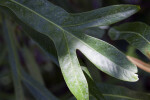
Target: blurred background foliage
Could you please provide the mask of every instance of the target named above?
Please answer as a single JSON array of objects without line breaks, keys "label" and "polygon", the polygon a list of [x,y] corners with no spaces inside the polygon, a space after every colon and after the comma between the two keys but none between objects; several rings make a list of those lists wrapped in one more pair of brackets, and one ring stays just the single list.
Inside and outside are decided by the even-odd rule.
[{"label": "blurred background foliage", "polygon": [[[12,25],[15,36],[15,40],[14,40],[17,46],[17,52],[19,55],[20,60],[21,64],[24,68],[31,76],[42,84],[45,84],[48,90],[49,90],[56,96],[62,99],[62,100],[71,97],[72,95],[69,91],[66,85],[57,62],[56,59],[53,59],[40,48],[36,43],[23,33],[21,26],[16,23],[15,20],[11,19],[10,27]],[[141,21],[149,25],[150,25],[150,11],[149,13],[150,5],[150,0],[50,0],[48,1],[52,2],[57,5],[60,6],[69,12],[74,13],[82,12],[91,10],[111,5],[122,4],[129,4],[140,5],[141,7],[141,11],[127,19],[115,24],[116,25],[118,25],[127,22]],[[139,69],[139,81],[137,82],[125,82],[111,77],[96,69],[96,67],[92,67],[93,65],[78,51],[77,50],[78,58],[79,58],[82,65],[84,65],[88,66],[95,81],[123,86],[129,88],[133,90],[144,92],[150,92],[150,74]],[[0,15],[0,100],[14,100],[15,95],[14,94],[14,89],[12,80],[12,76],[10,70],[8,59],[8,52],[6,48],[6,43],[3,36],[2,31],[2,15]],[[96,33],[98,34],[94,37],[102,38],[101,39],[110,43],[128,55],[136,57],[148,63],[149,63],[149,60],[141,53],[133,47],[129,46],[129,44],[125,41],[123,40],[111,41],[107,34],[108,30],[111,26],[107,26],[101,28],[105,29]],[[26,92],[25,93],[27,100],[34,100],[30,93]],[[90,35],[94,35],[92,33],[92,29],[90,33]],[[23,91],[27,91],[26,87]]]}]

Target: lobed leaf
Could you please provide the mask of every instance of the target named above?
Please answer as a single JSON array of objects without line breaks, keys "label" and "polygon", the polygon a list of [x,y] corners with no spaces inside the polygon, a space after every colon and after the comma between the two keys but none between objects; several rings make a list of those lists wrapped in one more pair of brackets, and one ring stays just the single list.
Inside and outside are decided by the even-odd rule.
[{"label": "lobed leaf", "polygon": [[112,76],[122,80],[131,81],[137,81],[138,79],[136,74],[137,70],[136,66],[129,62],[125,55],[117,49],[111,45],[103,41],[84,34],[83,35],[83,31],[86,28],[98,26],[103,26],[109,25],[124,19],[130,16],[138,11],[139,7],[131,5],[117,5],[106,7],[92,11],[86,12],[85,13],[71,14],[45,0],[1,0],[0,5],[6,9],[7,7],[23,24],[23,28],[27,31],[30,29],[37,32],[32,33],[28,33],[28,35],[38,42],[42,47],[50,52],[50,45],[52,40],[54,44],[52,47],[55,45],[57,52],[59,63],[65,80],[69,88],[76,98],[80,100],[89,100],[88,86],[87,82],[80,65],[76,55],[76,51],[77,49],[81,51],[95,66],[104,72]]},{"label": "lobed leaf", "polygon": [[140,8],[139,6],[129,5],[115,5],[111,6],[105,7],[98,9],[86,12],[74,14],[70,14],[70,16],[66,18],[64,22],[62,23],[63,27],[70,27],[80,30],[80,29],[84,29],[90,27],[105,26],[115,23],[128,17],[132,15],[137,12]]}]

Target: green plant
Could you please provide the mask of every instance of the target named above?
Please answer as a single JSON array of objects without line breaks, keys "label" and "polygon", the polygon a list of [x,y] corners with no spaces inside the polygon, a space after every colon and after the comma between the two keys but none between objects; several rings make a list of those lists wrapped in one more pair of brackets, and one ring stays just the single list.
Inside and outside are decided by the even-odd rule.
[{"label": "green plant", "polygon": [[[91,99],[121,100],[140,99],[145,100],[149,100],[150,96],[147,94],[141,93],[142,97],[134,96],[140,93],[133,92],[135,95],[124,93],[117,93],[117,91],[131,91],[123,88],[116,87],[116,95],[111,92],[105,92],[110,90],[103,90],[103,84],[97,84],[92,78],[89,71],[86,67],[81,67],[81,63],[78,58],[76,52],[78,50],[83,53],[90,62],[94,64],[98,69],[111,76],[124,81],[134,82],[138,80],[137,71],[137,67],[127,59],[126,55],[113,46],[102,40],[89,36],[88,33],[93,32],[101,31],[100,29],[95,27],[103,26],[107,26],[113,24],[122,20],[129,17],[139,11],[140,7],[133,5],[115,5],[106,7],[91,11],[80,13],[75,14],[69,13],[57,6],[45,0],[1,0],[0,5],[2,13],[5,14],[2,21],[3,23],[3,31],[7,45],[9,49],[10,60],[11,68],[13,75],[14,84],[16,95],[16,100],[23,100],[24,98],[21,80],[37,100],[57,100],[57,98],[50,93],[45,87],[41,77],[37,78],[35,74],[40,74],[39,69],[36,69],[35,73],[30,77],[24,70],[21,66],[17,52],[16,48],[17,43],[14,42],[15,38],[14,39],[13,27],[10,26],[11,24],[8,17],[5,15],[11,15],[23,28],[26,34],[38,43],[50,56],[55,63],[58,64],[58,60],[64,78],[68,87],[73,95],[79,100],[89,100],[89,95],[93,96]],[[131,23],[123,25],[110,29],[109,34],[112,39],[125,39],[139,50],[148,57],[149,56],[150,48],[149,26],[142,23]],[[27,60],[35,62],[26,54]],[[24,52],[29,52],[26,48]],[[37,66],[35,63],[31,66]],[[16,58],[11,60],[11,57]],[[30,72],[32,73],[32,71],[29,67]],[[138,28],[133,27],[136,25]],[[130,34],[123,34],[128,33]]]}]

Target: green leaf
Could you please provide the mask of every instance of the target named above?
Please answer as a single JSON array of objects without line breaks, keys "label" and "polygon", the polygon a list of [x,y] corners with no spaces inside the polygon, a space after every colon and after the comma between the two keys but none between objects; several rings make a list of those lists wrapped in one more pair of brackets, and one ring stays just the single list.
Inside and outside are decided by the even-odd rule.
[{"label": "green leaf", "polygon": [[29,37],[30,36],[40,44],[44,49],[49,50],[51,45],[45,45],[52,41],[53,41],[57,51],[60,66],[65,80],[69,88],[76,98],[80,100],[88,100],[89,98],[88,87],[86,79],[83,73],[80,65],[76,55],[76,51],[77,49],[81,51],[95,66],[104,72],[112,76],[122,80],[131,81],[137,81],[138,79],[136,74],[137,70],[136,66],[129,62],[123,53],[122,53],[114,47],[107,43],[103,41],[89,36],[82,33],[86,28],[97,26],[103,26],[109,25],[124,19],[130,16],[138,11],[139,7],[131,5],[117,5],[111,6],[96,10],[83,13],[73,14],[68,13],[62,9],[56,6],[45,0],[1,0],[0,5],[10,9],[18,19],[24,23],[24,28],[27,32],[29,27],[38,34],[28,33]]},{"label": "green leaf", "polygon": [[89,86],[89,90],[90,94],[96,98],[98,100],[104,100],[104,96],[102,94],[99,90],[96,84],[92,78],[87,68],[86,67],[82,67],[83,70],[86,78]]},{"label": "green leaf", "polygon": [[23,70],[22,71],[22,80],[24,84],[36,99],[37,100],[58,100],[53,94],[49,92],[50,91],[46,89],[45,86],[40,83],[36,80],[31,77]]},{"label": "green leaf", "polygon": [[[100,100],[93,97],[94,96],[89,96],[89,100]],[[67,100],[77,100],[73,97],[72,97]],[[99,99],[102,100],[104,99]]]},{"label": "green leaf", "polygon": [[127,5],[112,5],[114,6],[110,6],[94,10],[86,12],[74,14],[70,14],[70,17],[67,17],[63,23],[63,27],[67,27],[75,29],[82,30],[89,27],[106,26],[110,25],[111,24],[115,23],[128,17],[132,15],[138,11],[140,9],[139,6]]},{"label": "green leaf", "polygon": [[10,64],[12,73],[13,81],[15,90],[16,100],[25,100],[22,87],[21,83],[21,79],[20,66],[19,58],[17,52],[16,45],[14,41],[15,40],[14,36],[14,33],[13,28],[15,27],[12,27],[10,22],[7,20],[3,18],[3,31],[5,40],[7,45],[9,57]]},{"label": "green leaf", "polygon": [[72,6],[69,0],[52,0],[52,1],[61,7],[68,11],[71,11],[72,10]]},{"label": "green leaf", "polygon": [[109,30],[109,37],[110,35],[111,39],[116,40],[124,39],[125,40],[134,47],[141,51],[145,56],[150,57],[148,56],[150,53],[150,26],[147,25],[141,22],[133,22],[129,23],[126,23],[119,26],[113,27]]},{"label": "green leaf", "polygon": [[26,47],[24,47],[23,52],[24,50],[24,55],[26,64],[29,71],[32,77],[40,83],[44,85],[44,82],[39,68],[38,64],[37,64],[33,55],[30,50]]},{"label": "green leaf", "polygon": [[[145,93],[141,92],[134,91],[124,87],[120,86],[113,85],[104,83],[97,83],[97,88],[98,86],[99,91],[101,91],[105,99],[106,100],[149,100],[150,98],[150,94]],[[96,99],[94,96],[90,96],[90,100],[98,100],[100,99]],[[73,98],[68,99],[71,100],[76,100],[76,99],[72,97]]]},{"label": "green leaf", "polygon": [[96,38],[102,38],[105,32],[105,30],[101,29],[98,27],[94,27],[90,28],[86,30],[85,29],[85,34],[89,35]]},{"label": "green leaf", "polygon": [[106,99],[107,100],[148,100],[150,99],[150,95],[146,93],[139,92],[130,90],[130,89],[120,86],[117,86],[103,83],[99,83],[96,85],[100,88],[99,89],[102,93]]},{"label": "green leaf", "polygon": [[130,44],[127,49],[126,55],[134,57],[138,58],[137,57],[136,50],[137,49],[132,46]]}]

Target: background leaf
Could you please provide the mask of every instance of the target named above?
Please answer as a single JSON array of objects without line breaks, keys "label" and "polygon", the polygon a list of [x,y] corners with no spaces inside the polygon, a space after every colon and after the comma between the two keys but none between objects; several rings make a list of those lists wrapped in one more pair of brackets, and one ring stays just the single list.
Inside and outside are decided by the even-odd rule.
[{"label": "background leaf", "polygon": [[7,48],[6,47],[1,51],[0,56],[0,64],[1,66],[3,62],[7,53]]},{"label": "background leaf", "polygon": [[82,66],[82,68],[84,72],[86,78],[89,86],[89,90],[90,94],[96,98],[98,100],[105,100],[102,94],[99,90],[96,84],[92,78],[87,68]]},{"label": "background leaf", "polygon": [[36,62],[34,57],[30,50],[26,47],[24,47],[23,52],[24,50],[24,55],[28,70],[33,78],[39,82],[40,83],[44,85],[44,82],[41,74],[40,69],[37,63]]},{"label": "background leaf", "polygon": [[131,90],[120,86],[111,85],[102,83],[98,83],[97,86],[98,84],[99,89],[103,94],[106,99],[107,100],[111,100],[109,99],[114,100],[149,100],[150,99],[150,95],[145,93],[142,93],[134,91]]},{"label": "background leaf", "polygon": [[21,79],[20,66],[19,58],[17,54],[17,51],[16,46],[14,40],[15,40],[14,37],[13,27],[9,26],[11,25],[8,20],[5,20],[3,16],[3,31],[5,39],[6,42],[8,47],[9,58],[12,74],[13,80],[15,91],[16,96],[16,100],[25,100],[22,87],[21,83]]},{"label": "background leaf", "polygon": [[129,43],[134,47],[141,51],[145,56],[149,57],[148,55],[150,52],[150,26],[147,25],[141,22],[132,22],[130,23],[126,23],[116,27],[112,27],[109,31],[109,37],[110,35],[111,39],[116,40],[124,39],[125,40]]},{"label": "background leaf", "polygon": [[[97,83],[98,88],[102,93],[104,96],[105,100],[149,100],[150,98],[150,94],[145,93],[137,92],[121,86],[119,86],[103,83]],[[97,100],[95,97],[91,96],[90,95],[90,100]],[[68,99],[71,100],[76,100],[76,99],[72,97],[73,98]]]},{"label": "background leaf", "polygon": [[24,84],[36,99],[37,100],[58,100],[53,94],[49,92],[50,91],[46,89],[44,85],[40,83],[31,77],[24,71],[22,69],[22,79]]}]

